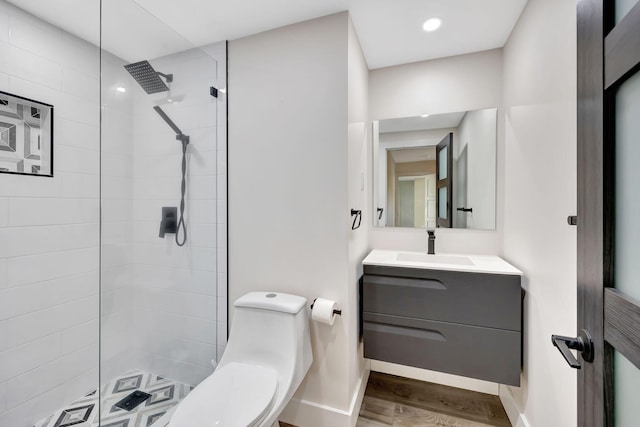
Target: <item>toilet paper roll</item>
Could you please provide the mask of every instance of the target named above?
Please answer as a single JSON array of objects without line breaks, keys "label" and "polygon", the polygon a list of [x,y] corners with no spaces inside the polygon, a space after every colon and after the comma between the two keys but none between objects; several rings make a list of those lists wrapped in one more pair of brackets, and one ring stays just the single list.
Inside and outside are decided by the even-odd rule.
[{"label": "toilet paper roll", "polygon": [[333,325],[336,315],[333,313],[337,305],[335,301],[325,299],[321,298],[317,298],[314,303],[312,311],[312,320],[329,325]]}]

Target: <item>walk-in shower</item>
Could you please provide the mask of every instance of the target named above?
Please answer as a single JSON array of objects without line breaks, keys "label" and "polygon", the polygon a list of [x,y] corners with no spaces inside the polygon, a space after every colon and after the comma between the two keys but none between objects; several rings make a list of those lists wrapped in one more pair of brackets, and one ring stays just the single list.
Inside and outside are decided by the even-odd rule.
[{"label": "walk-in shower", "polygon": [[[226,108],[224,99],[211,96],[210,87],[226,87],[226,42],[197,46],[133,0],[110,1],[86,0],[70,14],[73,19],[57,20],[54,15],[65,8],[65,1],[29,2],[0,0],[0,51],[12,53],[0,61],[0,91],[53,106],[53,178],[0,174],[0,427],[54,427],[159,426],[158,420],[212,372],[226,345],[227,317],[226,250]],[[175,225],[184,214],[177,246],[172,235],[158,239],[159,214],[164,206],[173,208]],[[135,396],[147,398],[136,407]]]},{"label": "walk-in shower", "polygon": [[[153,106],[154,109],[176,134],[176,139],[182,142],[181,181],[181,198],[179,210],[179,218],[175,224],[175,219],[165,214],[172,211],[163,208],[163,214],[160,226],[159,237],[164,238],[166,232],[173,232],[175,229],[175,241],[178,246],[184,246],[187,240],[187,228],[184,218],[185,202],[187,161],[186,159],[187,147],[189,143],[189,136],[184,134],[177,126],[159,106]],[[159,77],[164,77],[169,83],[173,81],[173,74],[166,74],[156,71],[146,59],[142,61],[123,66],[131,75],[147,94],[152,94],[171,90]],[[179,237],[182,230],[182,238]]]}]

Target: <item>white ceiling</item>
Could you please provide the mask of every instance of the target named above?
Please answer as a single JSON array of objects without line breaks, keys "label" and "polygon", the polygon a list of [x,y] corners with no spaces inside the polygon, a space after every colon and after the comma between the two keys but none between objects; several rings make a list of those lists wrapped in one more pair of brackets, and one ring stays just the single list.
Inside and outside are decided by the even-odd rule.
[{"label": "white ceiling", "polygon": [[[103,48],[129,61],[151,59],[181,50],[224,40],[231,40],[297,22],[346,10],[350,12],[370,69],[502,47],[506,41],[528,0],[268,0],[103,0]],[[7,0],[15,5],[63,29],[95,44],[99,43],[98,0]],[[422,22],[431,17],[442,18],[442,28],[428,34],[421,29]]]},{"label": "white ceiling", "polygon": [[433,114],[426,117],[421,116],[379,120],[379,134],[388,133],[415,131],[452,128],[457,128],[462,120],[466,112],[460,112],[437,114]]},{"label": "white ceiling", "polygon": [[390,149],[389,152],[392,158],[395,163],[406,163],[420,161],[424,161],[435,160],[436,152],[436,146],[430,147],[405,148],[401,149]]}]

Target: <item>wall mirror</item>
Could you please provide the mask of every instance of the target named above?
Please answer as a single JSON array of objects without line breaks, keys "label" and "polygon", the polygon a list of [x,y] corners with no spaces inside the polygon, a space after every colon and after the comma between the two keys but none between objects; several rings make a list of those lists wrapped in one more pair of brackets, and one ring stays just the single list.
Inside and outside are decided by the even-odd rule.
[{"label": "wall mirror", "polygon": [[374,227],[457,228],[494,230],[496,221],[496,156],[497,108],[379,120],[373,122]]}]

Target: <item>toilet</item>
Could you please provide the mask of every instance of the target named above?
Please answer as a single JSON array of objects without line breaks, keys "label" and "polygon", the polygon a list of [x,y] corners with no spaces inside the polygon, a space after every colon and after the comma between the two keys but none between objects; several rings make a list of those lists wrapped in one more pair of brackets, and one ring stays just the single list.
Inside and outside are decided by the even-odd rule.
[{"label": "toilet", "polygon": [[166,425],[170,427],[270,427],[274,424],[305,376],[312,362],[307,301],[304,297],[274,292],[251,292],[238,299],[234,304],[235,310],[229,340],[224,354],[215,372],[200,383],[177,406]]}]

